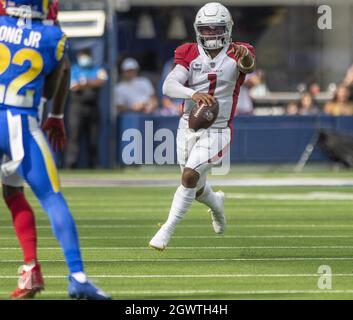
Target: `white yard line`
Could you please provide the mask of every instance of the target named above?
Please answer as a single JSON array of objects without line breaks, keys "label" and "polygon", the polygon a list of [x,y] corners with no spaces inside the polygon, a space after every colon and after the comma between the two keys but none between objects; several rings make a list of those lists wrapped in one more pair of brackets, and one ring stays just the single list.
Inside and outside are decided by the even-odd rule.
[{"label": "white yard line", "polygon": [[[228,224],[226,228],[238,228],[236,229],[245,228],[332,228],[334,229],[353,228],[353,224],[291,224],[239,224],[236,223],[232,224]],[[151,224],[132,224],[107,225],[93,224],[89,225],[81,224],[77,224],[78,229],[124,229],[124,228],[128,229],[156,227],[155,225]],[[211,228],[211,224],[183,224],[181,228]],[[35,227],[39,229],[49,229],[53,228],[49,225],[40,225]],[[8,225],[6,226],[0,226],[0,229],[13,229],[13,225]]]},{"label": "white yard line", "polygon": [[[277,249],[353,249],[353,246],[183,246],[178,246],[176,247],[168,247],[168,250],[219,250],[242,249],[268,249],[272,250]],[[146,246],[142,247],[81,247],[82,250],[142,250],[151,250]],[[38,250],[61,250],[61,247],[39,247]],[[0,250],[19,250],[19,247],[0,247]]]},{"label": "white yard line", "polygon": [[[142,263],[149,262],[182,262],[186,263],[193,262],[227,262],[244,261],[246,262],[253,261],[313,261],[319,260],[320,261],[328,261],[326,260],[335,261],[352,261],[353,257],[289,257],[285,258],[286,257],[282,258],[170,258],[162,259],[158,258],[144,259],[84,259],[84,262],[94,262],[92,263],[101,262],[105,262],[109,263],[118,262],[138,262]],[[66,262],[62,259],[51,259],[49,260],[41,260],[41,262],[53,263],[60,262]],[[23,263],[23,260],[0,260],[0,263]]]},{"label": "white yard line", "polygon": [[226,198],[235,199],[246,199],[265,200],[288,201],[288,200],[303,201],[353,201],[353,194],[349,193],[329,192],[321,192],[299,193],[277,193],[273,194],[265,193],[257,193],[226,193]]},{"label": "white yard line", "polygon": [[[216,239],[220,240],[225,239],[272,239],[285,238],[283,239],[290,238],[316,238],[320,239],[325,238],[353,238],[353,235],[252,235],[224,235],[222,236],[213,235],[209,236],[174,236],[173,239]],[[80,240],[121,240],[138,239],[142,239],[149,240],[151,236],[79,236]],[[51,240],[56,241],[55,236],[39,236],[40,240]],[[15,236],[9,236],[7,237],[0,237],[0,241],[3,240],[11,240],[18,241]]]},{"label": "white yard line", "polygon": [[[144,279],[167,278],[234,278],[271,277],[319,277],[321,274],[208,274],[200,275],[196,274],[180,275],[162,275],[158,274],[154,275],[110,275],[104,274],[106,275],[89,275],[90,278],[108,278],[114,279],[112,278],[133,279]],[[65,275],[45,275],[45,279],[65,279],[68,277]],[[333,274],[332,277],[353,277],[353,273],[349,274]],[[19,276],[12,276],[0,275],[0,279],[17,279]]]},{"label": "white yard line", "polygon": [[[290,177],[264,178],[241,177],[236,179],[230,178],[226,178],[210,179],[211,185],[218,186],[261,187],[271,187],[294,186],[329,186],[333,187],[348,186],[353,186],[353,178],[329,178],[311,177],[307,178],[303,177]],[[140,179],[123,179],[119,178],[89,177],[77,177],[79,178],[61,177],[62,186],[67,187],[83,187],[87,188],[106,187],[161,187],[169,187],[176,188],[180,183],[179,179],[175,178],[164,178],[154,179],[150,178]]]},{"label": "white yard line", "polygon": [[[302,177],[296,177],[292,178],[288,177],[270,178],[254,178],[248,177],[250,178],[224,179],[221,178],[217,179],[210,179],[210,184],[218,186],[353,186],[353,178],[316,178],[312,177],[308,178]],[[61,177],[62,185],[68,187],[93,187],[102,186],[111,187],[127,187],[131,186],[140,187],[165,187],[167,186],[176,188],[180,182],[177,178],[173,179],[153,179],[149,178],[143,179],[99,178],[101,177],[91,178],[77,178]]]},{"label": "white yard line", "polygon": [[[262,295],[285,294],[347,294],[352,294],[353,290],[154,290],[156,291],[151,290],[147,291],[143,290],[135,290],[125,291],[109,291],[110,294],[118,296],[129,296],[140,295],[144,296],[157,295],[185,295],[208,294],[213,294],[246,295]],[[67,295],[67,291],[45,291],[40,295],[43,297],[58,296]],[[6,296],[10,293],[6,291],[1,291],[0,295],[6,295]]]}]

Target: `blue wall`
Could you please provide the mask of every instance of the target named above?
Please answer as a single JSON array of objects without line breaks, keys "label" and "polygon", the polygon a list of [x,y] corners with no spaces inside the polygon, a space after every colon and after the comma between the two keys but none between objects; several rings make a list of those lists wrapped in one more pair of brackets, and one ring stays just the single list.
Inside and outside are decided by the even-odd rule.
[{"label": "blue wall", "polygon": [[[266,117],[243,116],[234,118],[234,137],[231,152],[231,162],[254,163],[272,163],[297,162],[305,148],[318,128],[334,130],[353,134],[353,117],[305,116],[280,116]],[[135,128],[141,131],[143,138],[145,130],[145,121],[153,121],[153,128],[154,132],[162,128],[167,128],[172,129],[175,135],[177,129],[179,117],[171,117],[149,116],[134,114],[125,114],[118,117],[117,126],[117,153],[116,158],[118,163],[123,165],[121,156],[123,148],[131,142],[122,142],[122,134],[126,129]],[[327,157],[316,147],[309,161],[327,161]],[[156,147],[160,142],[154,144]]]}]

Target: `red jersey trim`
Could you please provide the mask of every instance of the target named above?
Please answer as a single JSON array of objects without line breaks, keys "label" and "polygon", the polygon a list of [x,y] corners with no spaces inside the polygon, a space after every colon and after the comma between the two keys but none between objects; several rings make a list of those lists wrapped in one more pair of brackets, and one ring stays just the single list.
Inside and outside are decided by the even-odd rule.
[{"label": "red jersey trim", "polygon": [[244,83],[246,76],[247,75],[241,72],[240,72],[237,80],[233,94],[233,100],[232,109],[231,113],[230,118],[228,121],[228,126],[231,130],[232,137],[233,139],[233,120],[235,116],[237,108],[239,94],[241,86]]},{"label": "red jersey trim", "polygon": [[230,149],[230,144],[228,143],[227,145],[214,156],[207,161],[209,163],[215,163],[219,161]]},{"label": "red jersey trim", "polygon": [[198,47],[197,43],[187,43],[185,44],[180,46],[175,50],[174,61],[175,64],[179,64],[183,66],[188,70],[189,70],[191,62],[196,59],[199,55]]}]

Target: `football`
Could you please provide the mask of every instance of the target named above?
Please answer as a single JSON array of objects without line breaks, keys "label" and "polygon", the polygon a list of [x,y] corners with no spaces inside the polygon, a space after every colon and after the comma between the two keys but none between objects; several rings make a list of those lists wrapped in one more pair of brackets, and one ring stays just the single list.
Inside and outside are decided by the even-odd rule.
[{"label": "football", "polygon": [[219,105],[216,99],[216,103],[210,106],[203,103],[202,102],[195,105],[192,109],[189,115],[189,121],[188,119],[189,127],[189,128],[194,130],[195,132],[201,129],[207,129],[212,126],[212,125],[215,121],[217,118],[219,111]]}]

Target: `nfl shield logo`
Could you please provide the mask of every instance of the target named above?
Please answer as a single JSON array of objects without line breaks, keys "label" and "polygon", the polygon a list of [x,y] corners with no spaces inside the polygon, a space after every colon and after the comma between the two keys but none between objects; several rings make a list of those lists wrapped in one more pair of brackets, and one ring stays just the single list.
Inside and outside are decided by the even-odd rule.
[{"label": "nfl shield logo", "polygon": [[216,62],[211,62],[210,65],[211,68],[214,68],[216,64],[214,63]]}]

